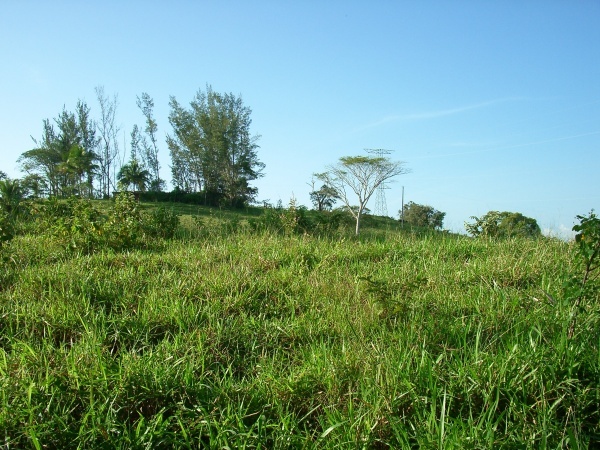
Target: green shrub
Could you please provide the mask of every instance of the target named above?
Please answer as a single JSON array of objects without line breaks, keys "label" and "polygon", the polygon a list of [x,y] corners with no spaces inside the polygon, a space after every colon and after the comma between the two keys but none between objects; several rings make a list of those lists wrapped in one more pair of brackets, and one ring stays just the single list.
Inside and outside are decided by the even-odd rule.
[{"label": "green shrub", "polygon": [[70,216],[62,219],[59,223],[63,227],[61,230],[64,236],[69,240],[69,244],[72,249],[81,250],[85,252],[91,252],[102,244],[103,220],[100,212],[94,208],[89,200],[79,200],[75,198],[68,199],[68,206],[71,212]]},{"label": "green shrub", "polygon": [[265,208],[263,212],[258,218],[249,220],[250,229],[253,231],[270,231],[279,233],[283,230],[283,226],[281,218],[281,209],[269,207]]},{"label": "green shrub", "polygon": [[179,217],[172,209],[168,209],[163,206],[161,206],[147,213],[142,216],[143,224],[143,229],[148,236],[169,239],[173,238],[179,225]]},{"label": "green shrub", "polygon": [[13,238],[14,232],[12,222],[10,219],[9,214],[1,210],[0,211],[0,248],[3,243]]},{"label": "green shrub", "polygon": [[576,217],[581,222],[573,227],[573,231],[577,232],[575,240],[577,245],[577,266],[579,273],[572,275],[565,284],[565,299],[569,305],[571,303],[574,309],[571,314],[572,318],[569,328],[568,336],[571,338],[575,331],[575,320],[578,314],[580,313],[585,301],[597,302],[600,289],[597,276],[600,265],[598,261],[600,254],[600,220],[592,211],[587,217],[579,215]]},{"label": "green shrub", "polygon": [[6,180],[0,180],[0,209],[12,216],[18,214],[19,206],[24,196],[23,190],[18,180],[4,179]]},{"label": "green shrub", "polygon": [[103,244],[103,228],[105,219],[101,212],[95,208],[90,200],[83,200],[73,197],[65,201],[54,198],[40,201],[29,201],[19,222],[20,230],[26,234],[50,234],[60,239],[65,245],[73,250],[89,253]]},{"label": "green shrub", "polygon": [[314,232],[317,234],[323,234],[327,235],[336,232],[343,225],[347,225],[349,226],[353,225],[351,216],[346,212],[338,210],[331,211],[320,211],[315,213],[314,218]]},{"label": "green shrub", "polygon": [[293,197],[290,201],[288,208],[283,208],[280,204],[275,208],[265,208],[262,215],[257,219],[251,219],[249,222],[251,231],[264,231],[266,230],[286,235],[303,234],[311,233],[314,229],[314,224],[308,216],[306,207],[297,205],[296,201]]},{"label": "green shrub", "polygon": [[107,244],[111,247],[116,249],[129,248],[133,247],[137,244],[141,243],[144,233],[141,221],[141,215],[139,210],[139,206],[132,193],[124,192],[118,194],[115,199],[115,203],[107,219],[104,232],[106,236]]}]

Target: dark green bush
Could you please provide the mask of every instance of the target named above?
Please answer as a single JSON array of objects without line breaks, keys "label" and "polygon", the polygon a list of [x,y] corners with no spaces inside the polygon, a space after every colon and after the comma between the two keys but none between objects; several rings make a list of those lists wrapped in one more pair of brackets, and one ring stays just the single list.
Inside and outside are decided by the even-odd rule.
[{"label": "dark green bush", "polygon": [[0,248],[3,243],[13,238],[14,232],[12,222],[9,217],[8,213],[0,210]]},{"label": "dark green bush", "polygon": [[179,217],[172,209],[168,209],[163,206],[157,208],[142,216],[143,218],[143,227],[145,232],[148,236],[169,239],[173,238],[179,224]]}]

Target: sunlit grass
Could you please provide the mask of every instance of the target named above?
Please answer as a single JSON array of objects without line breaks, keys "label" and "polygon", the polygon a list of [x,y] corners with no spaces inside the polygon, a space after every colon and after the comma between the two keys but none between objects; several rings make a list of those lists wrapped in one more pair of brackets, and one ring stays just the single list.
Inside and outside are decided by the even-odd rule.
[{"label": "sunlit grass", "polygon": [[589,304],[573,338],[567,338],[571,309],[560,302],[564,277],[574,269],[571,245],[555,240],[494,242],[440,234],[421,235],[380,229],[357,239],[350,235],[324,238],[256,233],[226,227],[232,221],[238,225],[248,219],[203,214],[200,224],[190,209],[175,240],[141,250],[100,250],[87,255],[71,251],[49,236],[18,236],[4,247],[0,280],[0,440],[5,448],[477,448],[586,448],[599,440],[600,325],[597,302]]}]

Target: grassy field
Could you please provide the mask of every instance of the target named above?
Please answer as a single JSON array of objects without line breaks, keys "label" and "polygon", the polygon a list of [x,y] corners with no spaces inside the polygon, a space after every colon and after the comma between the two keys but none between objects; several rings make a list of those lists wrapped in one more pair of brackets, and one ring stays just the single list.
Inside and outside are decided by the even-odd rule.
[{"label": "grassy field", "polygon": [[366,231],[358,239],[343,231],[324,237],[250,230],[243,224],[258,214],[251,211],[237,218],[235,213],[186,206],[174,240],[155,240],[142,248],[77,250],[52,233],[21,233],[1,248],[0,291],[0,448],[153,448],[352,448],[509,448],[589,448],[600,443],[600,310],[597,298],[582,302],[573,337],[568,335],[575,310],[564,300],[563,282],[578,271],[573,245],[556,240],[476,240],[460,236],[399,231],[390,226]]}]

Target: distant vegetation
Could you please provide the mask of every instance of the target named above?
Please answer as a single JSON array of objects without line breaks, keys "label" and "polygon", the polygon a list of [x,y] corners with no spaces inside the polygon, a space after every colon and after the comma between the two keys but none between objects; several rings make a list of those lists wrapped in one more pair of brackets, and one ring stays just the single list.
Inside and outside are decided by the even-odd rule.
[{"label": "distant vegetation", "polygon": [[400,219],[409,225],[419,227],[426,227],[434,229],[442,229],[445,213],[437,210],[430,206],[417,204],[413,202],[409,202],[408,204],[404,205],[404,209],[399,211]]},{"label": "distant vegetation", "polygon": [[355,218],[343,210],[310,211],[293,201],[286,206],[234,209],[201,207],[195,204],[138,202],[128,193],[109,201],[74,199],[23,199],[17,185],[3,183],[1,200],[0,289],[0,429],[4,448],[589,448],[600,442],[600,317],[598,271],[600,221],[593,213],[579,218],[575,243],[545,238],[495,237],[476,239],[403,224],[390,218],[364,216],[362,236],[355,236]]},{"label": "distant vegetation", "polygon": [[[154,117],[154,100],[145,92],[136,101],[146,124],[143,128],[134,125],[130,135],[129,149],[120,147],[116,118],[118,102],[117,96],[110,98],[100,86],[96,91],[100,115],[95,120],[87,103],[79,100],[73,113],[65,108],[54,120],[44,119],[42,137],[34,140],[35,147],[22,153],[18,161],[25,175],[21,185],[31,196],[66,198],[73,195],[86,198],[106,198],[119,189],[133,189],[141,191],[163,192],[167,186],[160,176],[158,125]],[[264,167],[256,154],[258,137],[250,135],[251,111],[237,95],[216,93],[208,85],[206,91],[198,91],[188,109],[180,105],[175,98],[171,98],[169,120],[173,131],[166,138],[171,158],[172,183],[175,190],[190,193],[201,193],[204,204],[218,206],[244,206],[255,200],[257,190],[249,183],[262,176]]]},{"label": "distant vegetation", "polygon": [[541,230],[536,220],[525,216],[519,213],[490,211],[480,218],[474,217],[470,217],[475,221],[472,223],[465,223],[465,227],[468,233],[475,237],[499,237],[503,238],[516,237],[537,238],[541,236]]}]

